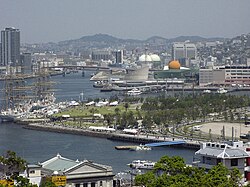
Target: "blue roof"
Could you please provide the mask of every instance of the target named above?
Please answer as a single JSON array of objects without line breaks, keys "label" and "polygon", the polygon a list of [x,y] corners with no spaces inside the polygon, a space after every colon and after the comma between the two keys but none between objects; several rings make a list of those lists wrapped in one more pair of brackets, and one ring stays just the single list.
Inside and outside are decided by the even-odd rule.
[{"label": "blue roof", "polygon": [[168,141],[166,142],[161,142],[153,143],[145,144],[146,146],[153,147],[159,146],[172,145],[184,144],[187,142],[185,141]]}]

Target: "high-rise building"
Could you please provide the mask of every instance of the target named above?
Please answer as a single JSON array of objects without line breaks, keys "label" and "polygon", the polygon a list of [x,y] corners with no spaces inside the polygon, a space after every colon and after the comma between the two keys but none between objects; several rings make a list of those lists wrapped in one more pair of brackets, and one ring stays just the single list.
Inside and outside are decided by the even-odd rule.
[{"label": "high-rise building", "polygon": [[197,49],[195,44],[191,43],[174,43],[172,49],[172,58],[173,60],[177,60],[182,64],[180,65],[189,66],[190,62],[189,64],[190,59],[195,59],[197,55]]},{"label": "high-rise building", "polygon": [[115,56],[115,63],[118,64],[122,64],[123,62],[123,50],[119,50],[114,52]]},{"label": "high-rise building", "polygon": [[172,49],[172,59],[175,60],[179,60],[185,58],[185,48],[184,43],[174,43]]},{"label": "high-rise building", "polygon": [[20,33],[19,29],[11,28],[5,28],[5,30],[2,30],[1,33],[1,65],[4,66],[10,65],[11,66],[16,66],[14,67],[20,66]]},{"label": "high-rise building", "polygon": [[32,70],[31,57],[31,53],[23,53],[20,55],[21,71],[23,74],[31,74]]},{"label": "high-rise building", "polygon": [[92,51],[91,57],[93,61],[103,61],[112,60],[112,55],[110,50],[94,50],[96,51]]}]

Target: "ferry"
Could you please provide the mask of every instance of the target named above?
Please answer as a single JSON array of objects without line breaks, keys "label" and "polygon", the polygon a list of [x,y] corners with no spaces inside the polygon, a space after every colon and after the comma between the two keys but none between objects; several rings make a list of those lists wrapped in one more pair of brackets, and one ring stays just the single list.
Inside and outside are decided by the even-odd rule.
[{"label": "ferry", "polygon": [[126,93],[128,94],[126,95],[133,96],[134,96],[142,94],[142,93],[139,89],[135,88],[134,88]]},{"label": "ferry", "polygon": [[216,92],[220,94],[223,94],[229,92],[227,90],[221,87],[222,88],[219,88]]},{"label": "ferry", "polygon": [[145,160],[134,160],[132,163],[128,164],[129,166],[130,167],[134,169],[134,168],[137,169],[153,169],[156,162],[149,161]]},{"label": "ferry", "polygon": [[203,90],[203,93],[206,94],[211,93],[211,90],[206,89],[208,90]]}]

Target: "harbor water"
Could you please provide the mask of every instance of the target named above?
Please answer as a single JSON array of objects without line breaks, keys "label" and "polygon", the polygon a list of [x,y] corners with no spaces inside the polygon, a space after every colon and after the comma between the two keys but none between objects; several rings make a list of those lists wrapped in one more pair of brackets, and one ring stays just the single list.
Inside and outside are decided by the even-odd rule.
[{"label": "harbor water", "polygon": [[4,154],[8,150],[14,151],[20,156],[27,160],[30,163],[34,163],[41,162],[53,157],[58,153],[67,158],[82,160],[84,159],[91,160],[97,163],[109,165],[113,167],[114,172],[124,171],[130,168],[126,165],[135,160],[148,160],[155,161],[159,160],[162,156],[167,155],[171,156],[176,155],[183,157],[187,163],[191,163],[192,161],[195,150],[179,148],[163,147],[154,148],[150,151],[140,151],[120,150],[116,150],[114,146],[121,145],[135,145],[133,143],[109,140],[104,138],[100,138],[76,135],[30,130],[22,128],[22,126],[10,123],[0,123],[0,155]]},{"label": "harbor water", "polygon": [[[123,145],[133,145],[133,143],[114,141],[103,138],[91,137],[76,135],[39,131],[24,129],[23,126],[11,123],[2,123],[0,125],[0,155],[4,154],[7,150],[15,151],[20,156],[27,160],[30,163],[35,163],[44,161],[54,156],[58,153],[67,158],[82,160],[84,159],[91,160],[95,162],[112,166],[115,173],[129,169],[127,165],[134,160],[140,159],[141,160],[148,160],[155,161],[159,160],[162,156],[167,155],[172,156],[177,155],[183,157],[187,163],[191,164],[195,151],[196,150],[180,148],[164,147],[153,148],[151,151],[140,151],[116,150],[114,146]],[[51,80],[55,82],[53,87],[57,101],[72,100],[86,100],[89,98],[109,98],[110,96],[114,96],[118,94],[117,92],[101,92],[97,89],[93,88],[93,83],[89,81],[92,72],[85,71],[85,77],[81,77],[81,72],[68,74],[64,77],[61,75],[51,77]],[[0,82],[0,87],[3,88],[3,82]],[[1,105],[3,96],[1,95]]]},{"label": "harbor water", "polygon": [[[82,160],[84,159],[91,160],[95,162],[112,166],[115,173],[129,169],[127,165],[134,160],[140,159],[141,160],[150,160],[155,161],[159,160],[162,156],[167,155],[171,156],[176,155],[183,157],[187,163],[191,163],[192,161],[195,150],[192,150],[180,148],[162,147],[154,148],[150,151],[140,151],[116,150],[114,146],[121,145],[133,145],[133,143],[114,141],[103,138],[92,137],[75,135],[32,130],[24,129],[23,126],[11,123],[2,123],[0,125],[0,155],[2,155],[8,150],[14,151],[30,163],[35,163],[44,161],[54,156],[58,153],[67,158]],[[108,98],[119,93],[116,92],[108,92],[103,93],[92,87],[93,83],[89,81],[92,72],[86,70],[85,77],[82,77],[80,72],[68,74],[64,77],[61,75],[51,77],[51,80],[55,83],[53,87],[57,101],[72,100],[85,100],[89,98]],[[0,82],[2,88],[4,82]]]}]

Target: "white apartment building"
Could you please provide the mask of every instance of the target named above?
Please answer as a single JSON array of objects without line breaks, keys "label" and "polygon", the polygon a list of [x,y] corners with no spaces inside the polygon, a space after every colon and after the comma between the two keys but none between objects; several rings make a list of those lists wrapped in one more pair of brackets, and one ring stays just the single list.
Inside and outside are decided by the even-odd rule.
[{"label": "white apartment building", "polygon": [[209,84],[245,84],[249,85],[250,83],[250,66],[245,66],[240,65],[236,66],[229,66],[213,67],[213,69],[200,69],[199,72],[199,85],[201,86]]}]

